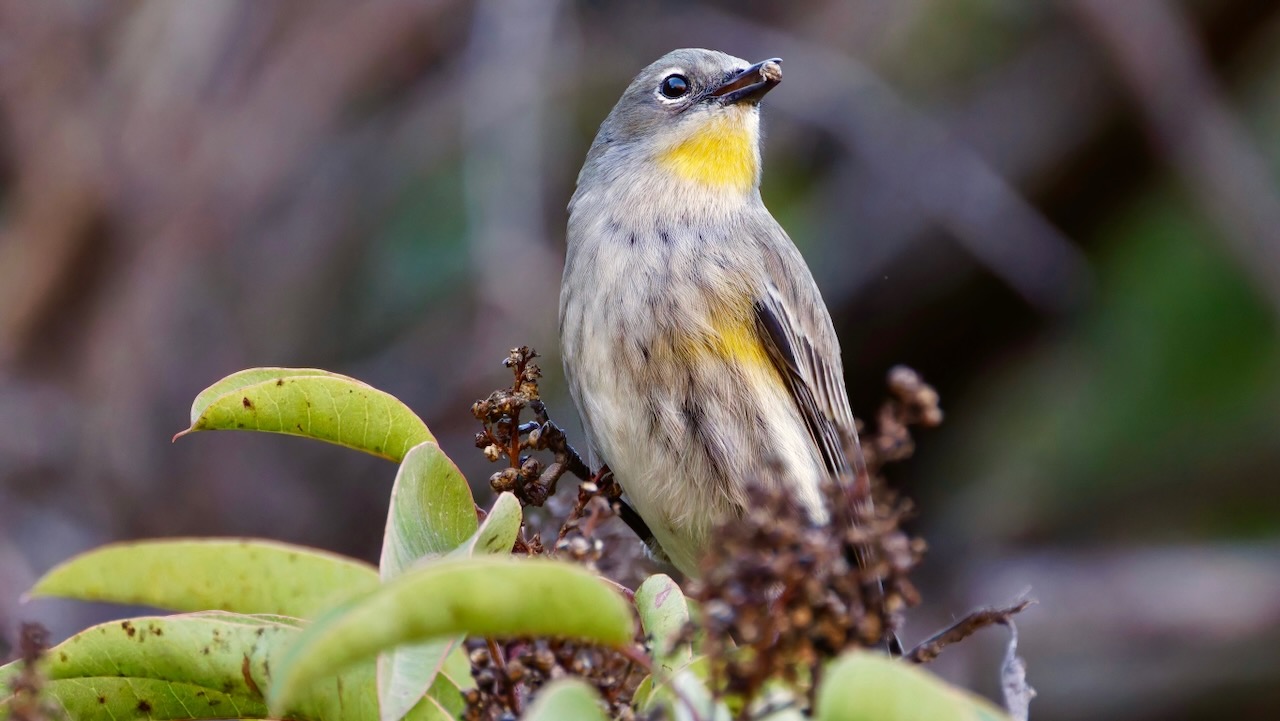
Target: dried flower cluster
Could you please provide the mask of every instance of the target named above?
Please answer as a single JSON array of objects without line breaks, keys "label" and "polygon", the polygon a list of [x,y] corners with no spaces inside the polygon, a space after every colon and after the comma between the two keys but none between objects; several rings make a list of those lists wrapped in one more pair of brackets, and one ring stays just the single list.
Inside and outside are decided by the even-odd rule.
[{"label": "dried flower cluster", "polygon": [[505,642],[470,639],[467,646],[477,686],[465,692],[468,705],[464,721],[515,721],[541,687],[558,678],[574,676],[594,686],[605,700],[610,718],[628,721],[637,718],[630,705],[634,691],[647,672],[615,651],[591,645],[556,639],[522,639]]},{"label": "dried flower cluster", "polygon": [[[484,425],[475,442],[491,462],[506,460],[509,466],[491,475],[490,484],[495,492],[511,491],[523,506],[542,506],[555,491],[559,479],[567,472],[582,479],[574,504],[559,529],[555,544],[546,549],[537,535],[517,542],[518,549],[533,555],[549,554],[596,570],[605,548],[596,532],[602,523],[616,514],[621,491],[607,472],[593,476],[558,426],[551,421],[539,397],[538,380],[542,375],[534,360],[538,353],[527,347],[513,348],[503,364],[513,372],[513,386],[495,391],[472,407],[473,415]],[[629,702],[646,672],[617,650],[560,639],[468,639],[468,650],[477,687],[466,692],[468,721],[516,720],[540,688],[552,680],[572,674],[595,687],[606,702],[611,718],[634,719]],[[550,451],[554,457],[546,466],[533,452]],[[533,421],[521,423],[521,413],[527,409],[533,412]]]},{"label": "dried flower cluster", "polygon": [[[511,388],[494,391],[488,398],[472,404],[472,413],[483,425],[483,430],[475,436],[476,445],[492,463],[506,458],[509,466],[490,476],[490,485],[497,492],[509,491],[515,494],[523,506],[542,506],[555,491],[559,479],[568,471],[585,480],[591,475],[582,459],[568,444],[564,432],[548,418],[545,407],[539,397],[538,380],[542,373],[533,360],[539,355],[527,346],[511,349],[504,364],[513,371],[514,382]],[[553,461],[544,467],[542,460],[526,452],[548,450],[553,453]],[[526,408],[533,412],[535,420],[521,424],[521,414]]]},{"label": "dried flower cluster", "polygon": [[943,413],[939,406],[939,395],[913,369],[899,365],[891,369],[888,375],[888,385],[891,396],[881,407],[877,415],[877,428],[874,434],[862,434],[862,448],[870,474],[874,475],[886,464],[905,460],[913,454],[915,445],[908,426],[915,426],[926,428],[936,427],[942,423]]},{"label": "dried flower cluster", "polygon": [[703,578],[689,584],[690,595],[703,605],[700,627],[689,632],[701,636],[702,649],[711,661],[714,688],[750,700],[763,690],[767,682],[781,679],[792,685],[812,686],[811,674],[825,661],[852,647],[884,647],[893,636],[902,608],[918,603],[918,594],[906,577],[923,553],[923,542],[910,538],[898,528],[901,508],[882,505],[874,510],[852,498],[847,485],[831,483],[823,489],[833,516],[828,524],[817,525],[782,491],[755,485],[750,492],[751,510],[742,518],[719,529],[717,545],[703,563]]}]

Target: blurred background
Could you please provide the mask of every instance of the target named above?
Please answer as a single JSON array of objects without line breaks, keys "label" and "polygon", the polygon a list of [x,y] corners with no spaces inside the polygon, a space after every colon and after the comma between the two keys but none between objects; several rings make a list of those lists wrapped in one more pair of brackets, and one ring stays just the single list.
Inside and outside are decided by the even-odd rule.
[{"label": "blurred background", "polygon": [[[1021,649],[1037,689],[1032,719],[1272,719],[1280,717],[1280,54],[1280,3],[1251,0],[819,0],[812,2],[247,2],[192,3],[60,1],[0,3],[0,629],[36,619],[61,638],[121,609],[18,598],[42,571],[76,553],[113,540],[182,535],[252,535],[303,543],[375,560],[394,467],[339,448],[278,436],[203,434],[170,444],[197,392],[225,374],[254,365],[316,366],[356,376],[398,396],[421,414],[483,494],[490,469],[472,445],[471,402],[509,379],[500,362],[509,347],[527,343],[543,351],[550,411],[581,439],[561,375],[555,329],[566,203],[593,132],[636,71],[671,48],[702,45],[752,59],[783,56],[786,81],[766,99],[765,200],[810,260],[841,334],[855,413],[873,417],[892,364],[911,364],[938,388],[948,417],[943,427],[920,435],[916,458],[888,469],[891,483],[918,503],[914,527],[932,546],[918,577],[926,602],[909,616],[904,641],[911,645],[977,605],[1006,602],[1028,587],[1040,603],[1020,617]],[[995,696],[1005,632],[996,628],[947,651],[935,668],[957,682]]]}]

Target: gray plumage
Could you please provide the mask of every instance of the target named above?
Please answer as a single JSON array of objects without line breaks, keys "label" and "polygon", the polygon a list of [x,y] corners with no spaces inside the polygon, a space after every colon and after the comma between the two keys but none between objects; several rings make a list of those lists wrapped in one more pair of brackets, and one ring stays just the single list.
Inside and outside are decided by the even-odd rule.
[{"label": "gray plumage", "polygon": [[[817,490],[822,479],[851,471],[846,449],[856,447],[854,424],[845,390],[838,342],[821,295],[800,253],[763,204],[759,194],[758,99],[781,78],[776,64],[762,64],[756,86],[747,62],[715,51],[687,49],[671,52],[638,74],[603,124],[589,152],[569,207],[568,246],[560,303],[560,333],[566,376],[586,430],[593,462],[606,462],[672,564],[692,576],[717,524],[743,513],[746,483],[781,484],[817,521],[827,517]],[[662,90],[683,87],[670,77],[681,77],[688,89],[680,98],[667,98]]]}]

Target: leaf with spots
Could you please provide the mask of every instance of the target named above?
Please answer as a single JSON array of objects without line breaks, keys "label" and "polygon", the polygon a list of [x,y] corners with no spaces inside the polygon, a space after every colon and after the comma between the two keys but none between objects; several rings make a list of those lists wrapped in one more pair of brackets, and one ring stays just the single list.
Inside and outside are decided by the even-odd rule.
[{"label": "leaf with spots", "polygon": [[[48,683],[46,693],[63,712],[64,717],[78,721],[109,721],[201,719],[267,719],[266,705],[261,701],[191,684],[141,678],[87,677],[55,680]],[[4,715],[4,702],[0,700],[0,716]]]},{"label": "leaf with spots", "polygon": [[468,558],[451,558],[416,567],[388,582],[375,591],[336,610],[309,627],[276,670],[270,693],[272,709],[286,710],[309,683],[395,646],[462,634],[486,636],[549,636],[584,640],[611,646],[629,644],[634,630],[630,607],[617,591],[581,566],[546,559],[491,556]]},{"label": "leaf with spots", "polygon": [[987,700],[947,684],[921,668],[877,654],[855,651],[844,655],[829,666],[818,689],[815,718],[819,721],[853,721],[863,719],[876,719],[880,721],[1009,721],[1008,715]]},{"label": "leaf with spots", "polygon": [[237,391],[243,388],[268,381],[277,381],[282,379],[307,376],[317,376],[343,379],[356,383],[362,383],[356,379],[320,369],[272,367],[259,367],[240,371],[225,377],[199,393],[193,402],[190,417],[193,423],[213,401],[220,397]]},{"label": "leaf with spots", "polygon": [[[143,617],[94,626],[47,651],[44,661],[48,692],[74,719],[189,718],[269,718],[262,694],[272,681],[272,670],[303,632],[294,622],[281,623],[272,617],[217,613]],[[373,663],[362,663],[308,685],[278,717],[304,721],[373,721],[378,717]],[[439,718],[438,709],[456,707],[459,700],[442,689],[440,696],[451,705],[421,703],[407,716],[414,721]],[[0,668],[0,688],[5,688],[19,669],[17,662]],[[7,702],[0,698],[0,714]]]},{"label": "leaf with spots", "polygon": [[[691,603],[672,579],[664,574],[656,574],[647,578],[635,592],[635,608],[643,629],[652,649],[654,665],[652,675],[643,680],[634,697],[637,709],[646,710],[662,705],[674,708],[678,699],[673,689],[674,685],[690,686],[709,697],[704,685],[700,685],[708,676],[709,666],[705,656],[694,657],[692,643],[680,640],[691,618]],[[677,709],[676,716],[684,712]]]},{"label": "leaf with spots", "polygon": [[46,573],[30,592],[31,596],[48,596],[151,606],[176,611],[199,611],[215,609],[247,614],[273,614],[311,619],[335,605],[378,586],[377,572],[367,564],[323,551],[271,541],[244,539],[176,539],[133,542],[108,545],[74,557]]},{"label": "leaf with spots", "polygon": [[223,379],[198,395],[191,411],[191,427],[175,435],[175,439],[193,432],[208,430],[250,430],[308,437],[345,446],[399,462],[413,446],[435,439],[422,420],[395,397],[352,378],[311,369],[260,368],[243,371]]}]

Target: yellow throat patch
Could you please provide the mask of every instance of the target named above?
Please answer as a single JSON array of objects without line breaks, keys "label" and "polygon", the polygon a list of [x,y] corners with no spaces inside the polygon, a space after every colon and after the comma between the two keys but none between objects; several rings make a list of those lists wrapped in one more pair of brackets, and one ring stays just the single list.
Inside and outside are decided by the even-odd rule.
[{"label": "yellow throat patch", "polygon": [[709,120],[692,135],[665,152],[661,158],[662,162],[679,176],[718,188],[732,188],[745,191],[754,186],[758,169],[758,146],[756,133],[745,117],[734,114]]}]

